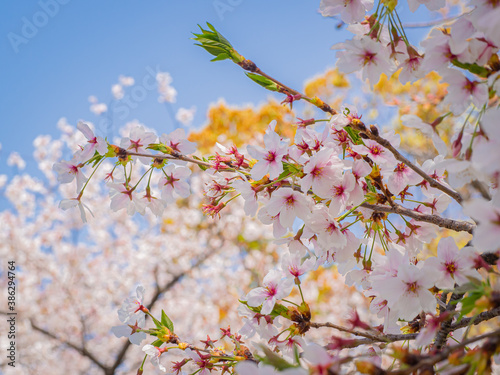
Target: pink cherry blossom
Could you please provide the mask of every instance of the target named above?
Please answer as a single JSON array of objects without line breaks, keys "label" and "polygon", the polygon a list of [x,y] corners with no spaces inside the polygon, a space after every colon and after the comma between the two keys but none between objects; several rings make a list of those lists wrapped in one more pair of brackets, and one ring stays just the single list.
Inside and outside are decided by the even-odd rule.
[{"label": "pink cherry blossom", "polygon": [[257,196],[257,192],[252,186],[249,182],[238,179],[231,184],[237,190],[245,200],[244,209],[246,214],[250,216],[255,216],[258,208]]},{"label": "pink cherry blossom", "polygon": [[288,146],[282,142],[281,138],[274,130],[276,123],[274,120],[269,126],[264,137],[265,149],[258,146],[248,146],[247,149],[248,153],[254,158],[259,161],[253,166],[251,175],[254,180],[259,180],[269,173],[269,177],[273,179],[277,178],[283,171],[282,159],[287,153]]},{"label": "pink cherry blossom", "polygon": [[343,233],[342,233],[340,224],[330,215],[326,207],[322,206],[323,207],[317,207],[312,213],[306,222],[306,227],[309,228],[312,232],[317,234],[319,244],[325,249],[325,251],[333,248],[338,249],[346,245],[347,240]]},{"label": "pink cherry blossom", "polygon": [[464,213],[468,215],[478,222],[477,226],[474,232],[473,243],[476,247],[483,251],[496,251],[499,247],[498,239],[500,235],[500,193],[497,192],[493,198],[493,200],[489,202],[480,198],[470,200],[464,204]]},{"label": "pink cherry blossom", "polygon": [[126,324],[133,323],[137,320],[141,321],[145,318],[143,302],[144,299],[145,289],[142,285],[137,286],[135,296],[131,296],[126,299],[123,303],[121,307],[118,311],[118,315],[121,322]]},{"label": "pink cherry blossom", "polygon": [[287,276],[291,276],[297,278],[308,272],[314,268],[316,262],[314,258],[309,258],[302,262],[302,255],[297,252],[291,253],[287,252],[283,254],[281,264],[282,262],[282,268],[287,274]]},{"label": "pink cherry blossom", "polygon": [[389,189],[392,193],[397,195],[409,185],[414,185],[421,181],[421,177],[406,165],[403,163],[398,163],[397,167],[394,169],[393,173],[389,176],[387,185]]},{"label": "pink cherry blossom", "polygon": [[114,183],[107,183],[110,190],[111,201],[110,206],[113,211],[117,211],[123,209],[127,210],[127,214],[132,215],[136,212],[141,213],[139,214],[144,215],[146,206],[144,201],[139,198],[136,191],[128,187],[124,184]]},{"label": "pink cherry blossom", "polygon": [[307,164],[305,165],[304,170],[305,175],[301,180],[301,189],[306,192],[312,187],[312,192],[322,198],[328,198],[330,193],[330,188],[335,178],[339,177],[342,171],[342,166],[340,161],[337,156],[333,156],[333,150],[325,148],[311,157]]},{"label": "pink cherry blossom", "polygon": [[452,237],[447,237],[440,240],[437,252],[437,257],[432,257],[425,260],[425,267],[435,272],[438,277],[435,284],[438,288],[445,289],[453,289],[455,284],[461,285],[470,281],[469,278],[473,278],[480,279],[480,275],[474,268],[473,256],[474,252],[472,247],[465,247],[459,250]]},{"label": "pink cherry blossom", "polygon": [[354,39],[338,45],[338,49],[344,49],[344,51],[337,52],[337,66],[341,72],[347,73],[351,73],[358,70],[362,70],[362,79],[368,79],[372,86],[378,82],[382,73],[389,74],[393,72],[395,67],[390,56],[390,50],[368,37],[365,36],[360,39]]},{"label": "pink cherry blossom", "polygon": [[107,151],[107,143],[103,138],[99,136],[95,136],[93,132],[90,128],[88,124],[82,122],[78,122],[77,127],[83,134],[87,139],[87,144],[83,148],[78,154],[78,158],[83,161],[90,159],[94,154],[97,151],[100,155],[104,155]]},{"label": "pink cherry blossom", "polygon": [[310,212],[308,201],[304,195],[292,189],[286,188],[281,188],[273,193],[268,203],[265,207],[271,216],[275,216],[279,214],[279,220],[282,226],[286,228],[292,228],[295,218],[298,217],[304,220]]},{"label": "pink cherry blossom", "polygon": [[177,167],[172,164],[168,164],[164,169],[164,175],[159,181],[158,186],[161,192],[162,199],[163,199],[168,203],[173,203],[175,200],[174,193],[183,198],[187,198],[190,193],[190,189],[189,185],[186,181],[191,174],[191,170],[186,167]]},{"label": "pink cherry blossom", "polygon": [[[160,357],[166,350],[162,348],[147,344],[141,350],[151,357],[151,363],[160,370],[164,372],[168,371],[167,370],[160,362]],[[188,348],[186,351],[189,350]]]},{"label": "pink cherry blossom", "polygon": [[[122,138],[121,143],[121,147],[127,150],[137,153],[148,153],[146,149],[148,145],[157,142],[157,136],[152,132],[148,131],[142,126],[136,126],[131,129],[129,137]],[[151,158],[145,157],[133,157],[138,159],[144,164],[151,164]]]},{"label": "pink cherry blossom", "polygon": [[137,320],[136,320],[135,324],[115,326],[111,328],[111,332],[117,337],[119,338],[123,337],[127,337],[132,344],[139,346],[143,340],[147,338],[146,332],[138,332],[138,330],[144,328],[145,324],[145,320],[144,316],[138,316]]},{"label": "pink cherry blossom", "polygon": [[58,175],[57,179],[61,183],[69,183],[76,179],[77,185],[77,192],[79,193],[87,180],[81,169],[84,166],[75,160],[77,159],[73,159],[73,160],[69,162],[64,160],[60,162],[54,164],[53,169]]},{"label": "pink cherry blossom", "polygon": [[164,144],[169,147],[170,147],[176,152],[186,155],[194,153],[196,150],[196,143],[187,140],[187,136],[184,129],[179,128],[168,134],[164,134],[160,136],[160,143]]},{"label": "pink cherry blossom", "polygon": [[248,305],[254,307],[262,306],[260,313],[265,315],[271,313],[277,301],[287,297],[290,293],[294,284],[292,278],[284,278],[282,273],[276,270],[272,270],[263,278],[263,287],[259,287],[250,291],[247,295],[246,298]]},{"label": "pink cherry blossom", "polygon": [[411,320],[422,311],[427,312],[434,313],[436,308],[437,303],[435,297],[429,290],[434,284],[436,277],[434,273],[429,270],[417,268],[414,264],[403,264],[399,267],[397,277],[390,283],[386,283],[383,289],[379,290],[380,295],[388,301],[389,308],[396,310],[399,317],[406,320]]},{"label": "pink cherry blossom", "polygon": [[443,103],[450,104],[451,111],[456,115],[461,115],[469,106],[472,102],[479,110],[488,102],[488,88],[486,84],[475,80],[471,80],[457,70],[453,69],[448,69],[443,75],[444,80],[448,85],[448,93]]},{"label": "pink cherry blossom", "polygon": [[320,10],[323,16],[333,16],[340,13],[342,21],[346,23],[350,23],[359,22],[363,20],[366,12],[371,10],[373,6],[373,0],[350,0],[346,1],[336,0],[322,0],[320,4]]}]

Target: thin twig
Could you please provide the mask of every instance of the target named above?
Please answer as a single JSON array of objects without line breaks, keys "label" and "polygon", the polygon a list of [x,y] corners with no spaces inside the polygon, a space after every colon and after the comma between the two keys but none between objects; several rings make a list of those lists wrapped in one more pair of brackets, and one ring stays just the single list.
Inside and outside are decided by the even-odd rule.
[{"label": "thin twig", "polygon": [[460,14],[458,15],[431,21],[416,23],[411,23],[403,24],[404,29],[405,28],[419,28],[430,27],[449,22],[454,20],[462,16],[464,14]]},{"label": "thin twig", "polygon": [[97,366],[102,369],[106,374],[108,369],[103,363],[102,363],[92,354],[85,349],[80,347],[68,341],[62,339],[58,337],[54,334],[39,326],[32,320],[30,320],[31,325],[33,329],[73,349],[79,352],[82,356],[86,357]]},{"label": "thin twig", "polygon": [[386,372],[387,375],[401,375],[412,374],[420,368],[429,366],[433,366],[438,363],[446,359],[450,354],[459,349],[461,349],[475,342],[491,337],[500,336],[500,329],[494,331],[465,340],[460,343],[459,344],[447,347],[437,354],[427,358],[419,360],[417,364],[411,367],[404,369],[394,371]]},{"label": "thin twig", "polygon": [[416,338],[418,334],[402,334],[398,335],[394,334],[380,335],[376,335],[364,332],[358,330],[350,329],[328,322],[323,323],[310,323],[310,327],[315,328],[332,328],[342,332],[349,333],[358,336],[364,337],[368,340],[356,340],[355,344],[366,344],[376,342],[384,342],[388,343],[397,341],[412,340]]},{"label": "thin twig", "polygon": [[166,154],[149,154],[126,151],[126,155],[145,157],[146,157],[154,159],[159,159],[180,160],[190,162],[195,164],[209,168],[214,167],[211,164],[206,162],[185,156],[180,154],[177,156],[170,155]]},{"label": "thin twig", "polygon": [[425,172],[421,168],[414,164],[400,153],[389,141],[382,137],[372,132],[365,129],[365,134],[371,139],[375,141],[390,151],[398,161],[402,162],[414,171],[419,175],[426,181],[428,182],[431,187],[438,189],[445,193],[454,199],[459,203],[460,203],[464,200],[459,193],[439,182],[431,177]]},{"label": "thin twig", "polygon": [[459,221],[441,217],[436,215],[426,214],[421,213],[401,206],[397,204],[393,207],[363,203],[361,207],[367,208],[377,212],[394,213],[403,215],[414,219],[418,221],[427,222],[435,225],[441,227],[453,230],[458,232],[463,231],[473,234],[472,233],[475,228],[475,225],[469,222],[463,221]]},{"label": "thin twig", "polygon": [[490,310],[481,313],[474,317],[466,318],[461,319],[460,321],[451,325],[450,329],[452,331],[471,325],[477,325],[484,321],[492,319],[496,317],[500,316],[500,306]]}]

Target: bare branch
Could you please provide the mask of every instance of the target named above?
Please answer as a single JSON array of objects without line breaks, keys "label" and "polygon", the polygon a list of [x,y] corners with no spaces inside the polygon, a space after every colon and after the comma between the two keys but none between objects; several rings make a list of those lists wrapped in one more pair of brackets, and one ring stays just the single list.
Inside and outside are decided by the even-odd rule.
[{"label": "bare branch", "polygon": [[421,360],[415,365],[411,367],[404,369],[394,371],[390,371],[385,374],[392,375],[401,375],[412,374],[420,368],[424,367],[433,366],[438,363],[446,359],[450,354],[459,349],[461,349],[473,343],[487,338],[496,337],[500,337],[500,329],[494,331],[465,340],[460,343],[456,345],[446,347],[446,348],[434,355],[430,357]]},{"label": "bare branch", "polygon": [[54,334],[37,325],[33,320],[29,320],[33,329],[69,347],[79,352],[83,356],[87,358],[100,368],[107,374],[109,370],[106,366],[102,363],[91,353],[85,348],[80,347],[68,341],[62,339],[58,337]]},{"label": "bare branch", "polygon": [[377,212],[394,213],[406,216],[414,219],[418,221],[428,222],[437,226],[453,230],[458,232],[460,231],[464,231],[472,234],[473,230],[475,229],[475,225],[471,223],[463,221],[459,221],[441,217],[437,215],[425,214],[403,207],[397,204],[393,207],[363,203],[361,207],[367,208]]},{"label": "bare branch", "polygon": [[420,168],[405,157],[387,140],[377,134],[374,133],[365,129],[358,129],[364,132],[369,138],[375,141],[390,151],[398,161],[402,162],[414,171],[419,175],[426,181],[428,182],[431,187],[438,189],[442,191],[460,203],[464,200],[459,193],[432,178]]},{"label": "bare branch", "polygon": [[315,328],[323,328],[321,327],[331,328],[335,329],[339,331],[349,333],[358,336],[364,337],[368,340],[356,340],[355,344],[359,345],[362,344],[367,344],[377,342],[385,342],[387,343],[397,341],[412,340],[416,338],[418,334],[406,334],[396,335],[392,334],[384,335],[377,335],[364,332],[358,330],[350,329],[331,323],[327,322],[325,323],[310,323],[310,327]]},{"label": "bare branch", "polygon": [[[194,265],[187,270],[183,271],[178,274],[167,283],[161,287],[157,287],[155,293],[152,298],[149,304],[147,305],[149,309],[152,309],[158,301],[160,296],[175,286],[181,279],[200,266],[208,259],[212,256],[217,253],[218,249],[211,249],[211,251],[206,252]],[[131,345],[130,341],[128,339],[123,345],[116,358],[111,368],[112,371],[111,374],[114,374],[115,370],[119,367],[123,360],[127,352]]]},{"label": "bare branch", "polygon": [[430,27],[446,23],[454,20],[462,16],[464,14],[459,14],[454,16],[453,16],[436,20],[429,21],[425,22],[415,23],[407,23],[403,24],[404,29],[409,28],[421,28]]},{"label": "bare branch", "polygon": [[484,321],[486,321],[494,318],[500,316],[500,306],[490,310],[481,313],[474,317],[466,318],[461,319],[460,321],[451,325],[450,330],[451,331],[471,325],[477,325]]}]

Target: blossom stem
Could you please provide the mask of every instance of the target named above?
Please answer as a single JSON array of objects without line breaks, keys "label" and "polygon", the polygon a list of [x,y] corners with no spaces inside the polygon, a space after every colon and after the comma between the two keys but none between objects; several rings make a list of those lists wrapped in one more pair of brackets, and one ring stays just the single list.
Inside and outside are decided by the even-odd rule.
[{"label": "blossom stem", "polygon": [[293,302],[286,299],[282,299],[282,301],[289,303],[298,307],[299,307],[299,305]]},{"label": "blossom stem", "polygon": [[79,197],[81,198],[86,187],[97,170],[102,163],[106,158],[107,157],[103,157],[96,166],[93,170],[91,174],[87,180],[79,193]]},{"label": "blossom stem", "polygon": [[300,284],[296,284],[298,287],[301,297],[303,303],[305,303],[305,301],[301,287],[301,285]]},{"label": "blossom stem", "polygon": [[[146,174],[150,171],[152,172],[153,167],[150,167],[150,169],[144,173],[132,189],[131,189],[132,191],[135,190]],[[149,185],[149,180],[148,182],[148,187]],[[151,174],[150,177],[151,179]]]}]

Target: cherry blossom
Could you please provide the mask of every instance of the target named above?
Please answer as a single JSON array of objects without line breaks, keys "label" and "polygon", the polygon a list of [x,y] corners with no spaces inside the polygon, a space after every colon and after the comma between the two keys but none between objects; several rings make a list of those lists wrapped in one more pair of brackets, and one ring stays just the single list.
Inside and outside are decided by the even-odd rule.
[{"label": "cherry blossom", "polygon": [[110,192],[111,200],[110,204],[110,208],[114,211],[125,209],[128,215],[132,215],[137,212],[143,215],[145,213],[146,203],[143,199],[142,201],[134,189],[128,187],[124,184],[116,183],[108,183],[108,187],[111,189]]},{"label": "cherry blossom", "polygon": [[71,161],[62,161],[54,164],[53,169],[58,175],[57,179],[61,183],[69,183],[76,179],[77,187],[77,192],[80,192],[84,184],[87,180],[81,169],[82,165],[75,158]]},{"label": "cherry blossom", "polygon": [[252,290],[247,294],[246,299],[249,306],[256,307],[262,305],[260,313],[263,314],[269,314],[273,309],[276,302],[288,296],[293,288],[293,279],[289,278],[284,278],[282,272],[275,270],[271,270],[264,278],[262,282],[263,286]]},{"label": "cherry blossom", "polygon": [[77,124],[78,131],[79,129],[87,139],[87,144],[83,148],[77,155],[77,159],[84,161],[88,160],[93,156],[96,151],[103,156],[107,151],[107,143],[103,138],[99,136],[95,136],[88,124],[81,122]]},{"label": "cherry blossom", "polygon": [[459,250],[452,237],[447,237],[440,240],[438,247],[437,257],[428,258],[425,262],[425,267],[434,271],[438,278],[435,283],[436,286],[443,289],[453,289],[455,284],[460,285],[469,282],[471,277],[479,280],[480,276],[474,268],[474,263],[472,262],[473,250],[471,247],[465,247]]},{"label": "cherry blossom", "polygon": [[147,309],[143,306],[143,302],[145,291],[145,289],[142,285],[137,286],[135,296],[131,296],[126,299],[123,303],[121,307],[118,311],[118,315],[121,322],[126,324],[131,323],[135,323],[136,319],[141,321],[145,318],[144,311]]},{"label": "cherry blossom", "polygon": [[273,193],[268,203],[265,207],[269,215],[276,216],[279,214],[279,223],[285,228],[292,228],[295,218],[298,217],[304,220],[310,212],[308,200],[304,195],[292,189],[282,188]]},{"label": "cherry blossom", "polygon": [[[122,138],[121,143],[121,147],[127,150],[131,150],[136,153],[147,153],[146,147],[150,144],[155,143],[158,137],[152,132],[148,131],[142,126],[137,126],[132,128],[129,137]],[[143,164],[149,164],[151,161],[151,159],[146,157],[137,157]]]},{"label": "cherry blossom", "polygon": [[332,16],[340,13],[342,21],[346,23],[350,23],[359,22],[363,20],[365,16],[366,11],[370,11],[373,6],[373,0],[350,0],[346,2],[341,1],[337,0],[322,0],[320,4],[320,10],[323,16]]},{"label": "cherry blossom", "polygon": [[443,75],[444,81],[449,84],[448,90],[448,94],[445,99],[444,103],[449,103],[452,111],[455,115],[459,115],[465,111],[472,102],[477,108],[481,109],[488,101],[488,88],[485,84],[475,80],[471,80],[457,70],[449,69]]},{"label": "cherry blossom", "polygon": [[436,308],[437,303],[435,297],[429,290],[434,284],[437,275],[430,270],[417,268],[414,264],[402,264],[398,270],[398,273],[391,283],[386,283],[383,289],[379,290],[380,295],[387,300],[388,307],[397,311],[398,316],[402,319],[409,320],[413,319],[420,311],[434,313]]},{"label": "cherry blossom", "polygon": [[475,231],[473,240],[474,246],[484,251],[495,251],[499,248],[498,237],[500,234],[500,193],[497,192],[490,203],[485,200],[480,198],[479,198],[468,201],[464,205],[464,213],[478,221],[478,225]]},{"label": "cherry blossom", "polygon": [[329,190],[335,178],[338,177],[341,172],[341,167],[340,160],[336,157],[333,156],[333,150],[324,149],[312,156],[304,168],[304,172],[307,175],[301,179],[301,187],[303,191],[308,191],[312,187],[313,193],[323,198],[329,197]]},{"label": "cherry blossom", "polygon": [[337,52],[337,66],[339,70],[345,73],[351,73],[358,70],[362,70],[362,75],[363,79],[368,79],[371,85],[377,84],[381,73],[390,74],[394,69],[394,65],[389,57],[389,50],[367,36],[360,39],[354,39],[337,45],[335,49],[344,49],[344,51]]},{"label": "cherry blossom", "polygon": [[190,189],[189,185],[185,180],[190,176],[191,172],[189,168],[185,167],[177,167],[173,164],[169,164],[164,169],[164,175],[159,181],[158,186],[160,189],[162,198],[168,203],[173,203],[175,200],[174,193],[183,198],[186,198],[190,193]]},{"label": "cherry blossom", "polygon": [[273,121],[269,126],[264,137],[265,149],[257,146],[248,146],[247,150],[250,155],[259,161],[252,167],[252,178],[255,180],[261,180],[268,172],[271,179],[277,178],[283,171],[282,159],[287,153],[287,145],[283,143],[280,136],[274,131],[277,122]]},{"label": "cherry blossom", "polygon": [[164,353],[165,350],[161,348],[151,345],[145,345],[142,349],[147,355],[151,357],[151,361],[155,367],[164,372],[168,371],[167,370],[165,366],[161,364],[160,360],[160,356]]}]

